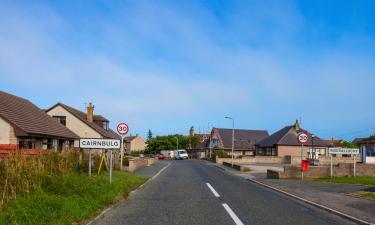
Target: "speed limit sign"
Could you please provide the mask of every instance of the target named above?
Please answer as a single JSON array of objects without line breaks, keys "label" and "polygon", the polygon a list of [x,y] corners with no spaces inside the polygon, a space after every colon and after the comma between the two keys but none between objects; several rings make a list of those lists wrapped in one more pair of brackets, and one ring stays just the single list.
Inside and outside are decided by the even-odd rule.
[{"label": "speed limit sign", "polygon": [[300,144],[303,145],[307,143],[308,141],[308,134],[304,132],[299,132],[301,133],[298,133],[297,139]]},{"label": "speed limit sign", "polygon": [[117,132],[121,135],[126,135],[128,133],[129,129],[128,125],[126,123],[122,122],[123,123],[119,123],[116,129],[117,129]]}]

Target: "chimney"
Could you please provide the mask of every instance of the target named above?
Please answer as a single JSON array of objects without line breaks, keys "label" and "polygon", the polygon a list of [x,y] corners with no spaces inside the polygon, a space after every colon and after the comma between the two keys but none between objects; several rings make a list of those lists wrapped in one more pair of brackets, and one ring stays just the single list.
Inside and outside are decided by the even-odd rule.
[{"label": "chimney", "polygon": [[294,125],[296,131],[299,131],[300,129],[300,125],[298,120],[297,119]]},{"label": "chimney", "polygon": [[90,101],[88,108],[87,106],[87,121],[92,122],[93,122],[93,115],[94,107]]}]

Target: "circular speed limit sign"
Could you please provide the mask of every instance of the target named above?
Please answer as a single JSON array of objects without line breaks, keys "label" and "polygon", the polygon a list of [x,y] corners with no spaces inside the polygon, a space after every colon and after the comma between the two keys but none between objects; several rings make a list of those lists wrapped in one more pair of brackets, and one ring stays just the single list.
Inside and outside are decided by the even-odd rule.
[{"label": "circular speed limit sign", "polygon": [[122,122],[123,123],[119,123],[116,129],[117,129],[117,132],[121,135],[126,135],[128,133],[129,129],[128,125],[126,123]]},{"label": "circular speed limit sign", "polygon": [[304,143],[305,145],[308,141],[308,134],[304,132],[299,132],[301,133],[298,133],[297,139],[299,143],[303,145]]}]

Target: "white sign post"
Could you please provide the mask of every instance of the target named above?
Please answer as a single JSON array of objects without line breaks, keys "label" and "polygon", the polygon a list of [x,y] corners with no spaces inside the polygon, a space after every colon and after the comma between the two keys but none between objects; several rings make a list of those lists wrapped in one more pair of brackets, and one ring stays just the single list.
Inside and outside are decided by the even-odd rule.
[{"label": "white sign post", "polygon": [[129,129],[128,125],[126,123],[122,122],[120,123],[119,123],[116,129],[117,131],[121,136],[121,142],[120,159],[120,168],[122,171],[123,167],[123,163],[124,149],[124,135],[126,135],[128,133]]},{"label": "white sign post", "polygon": [[297,139],[298,141],[301,145],[301,177],[302,181],[303,179],[304,172],[302,168],[303,158],[303,149],[304,143],[305,145],[308,141],[308,137],[307,133],[303,132],[299,132],[297,136]]},{"label": "white sign post", "polygon": [[[89,176],[91,176],[92,162],[91,149],[109,149],[111,150],[120,148],[120,140],[114,139],[102,139],[88,138],[84,138],[79,140],[79,147],[83,149],[89,149]],[[110,184],[112,180],[112,150],[110,153]]]},{"label": "white sign post", "polygon": [[331,166],[330,164],[331,170],[331,179],[333,176],[333,167],[332,158],[332,154],[348,154],[352,155],[353,159],[353,175],[355,178],[356,174],[356,155],[360,154],[359,153],[359,149],[357,148],[349,148],[336,147],[332,148],[329,148],[329,152],[331,160]]}]

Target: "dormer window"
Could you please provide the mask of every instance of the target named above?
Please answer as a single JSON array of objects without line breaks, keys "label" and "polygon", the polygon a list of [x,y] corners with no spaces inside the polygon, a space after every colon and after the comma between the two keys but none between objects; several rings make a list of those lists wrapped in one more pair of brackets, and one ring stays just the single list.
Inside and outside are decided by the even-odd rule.
[{"label": "dormer window", "polygon": [[54,118],[60,123],[65,126],[66,126],[66,116],[53,116],[53,118]]},{"label": "dormer window", "polygon": [[109,130],[109,122],[107,122],[103,121],[103,127],[105,130]]}]

